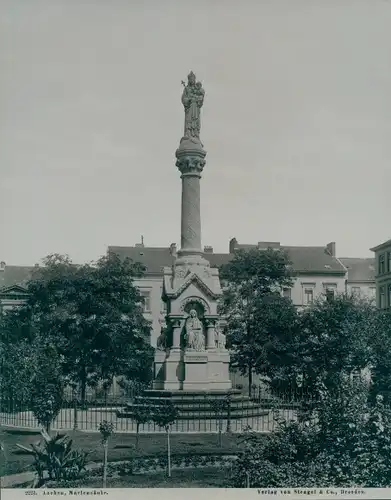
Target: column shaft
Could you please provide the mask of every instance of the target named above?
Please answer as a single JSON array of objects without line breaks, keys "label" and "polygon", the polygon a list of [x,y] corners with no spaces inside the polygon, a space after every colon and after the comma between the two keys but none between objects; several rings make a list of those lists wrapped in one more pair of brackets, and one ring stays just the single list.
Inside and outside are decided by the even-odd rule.
[{"label": "column shaft", "polygon": [[182,181],[182,195],[181,218],[181,250],[194,250],[201,251],[201,230],[200,207],[200,175],[196,173],[186,173],[181,175]]}]

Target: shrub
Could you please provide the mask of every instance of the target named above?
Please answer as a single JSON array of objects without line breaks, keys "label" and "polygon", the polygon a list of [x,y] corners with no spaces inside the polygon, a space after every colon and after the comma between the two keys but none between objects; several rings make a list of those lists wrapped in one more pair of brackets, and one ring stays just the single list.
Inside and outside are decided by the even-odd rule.
[{"label": "shrub", "polygon": [[37,419],[39,424],[44,426],[47,431],[49,431],[50,425],[60,412],[62,406],[64,385],[60,373],[61,373],[59,356],[55,347],[51,343],[46,343],[37,350],[37,358],[34,376],[32,377],[31,400],[30,405],[34,415]]},{"label": "shrub", "polygon": [[391,411],[383,405],[382,397],[378,397],[375,404],[368,403],[368,387],[341,381],[340,387],[332,392],[321,390],[319,400],[312,409],[302,414],[300,420],[288,422],[282,419],[278,421],[278,430],[265,440],[250,432],[245,439],[245,450],[233,466],[232,486],[245,488],[248,477],[251,487],[333,487],[386,487],[391,485]]}]

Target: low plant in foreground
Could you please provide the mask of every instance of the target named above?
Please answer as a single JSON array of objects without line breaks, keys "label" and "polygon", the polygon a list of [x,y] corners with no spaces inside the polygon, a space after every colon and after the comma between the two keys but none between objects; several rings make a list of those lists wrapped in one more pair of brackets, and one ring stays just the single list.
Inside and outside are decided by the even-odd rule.
[{"label": "low plant in foreground", "polygon": [[41,441],[35,444],[31,444],[29,448],[17,443],[17,447],[25,453],[34,457],[34,461],[33,465],[36,473],[36,479],[34,483],[34,487],[40,487],[47,481],[75,480],[81,477],[83,473],[86,469],[88,453],[80,450],[72,450],[72,441],[69,436],[57,433],[55,436],[50,436],[43,428],[41,432],[42,437]]}]

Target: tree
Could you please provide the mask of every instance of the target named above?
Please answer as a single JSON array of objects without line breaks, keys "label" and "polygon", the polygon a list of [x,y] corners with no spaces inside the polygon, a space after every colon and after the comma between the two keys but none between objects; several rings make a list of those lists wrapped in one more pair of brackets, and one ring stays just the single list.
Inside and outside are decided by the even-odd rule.
[{"label": "tree", "polygon": [[152,420],[153,413],[153,408],[148,400],[138,400],[132,407],[132,416],[136,423],[136,452],[139,448],[139,433],[140,425],[146,424]]},{"label": "tree", "polygon": [[39,424],[44,426],[46,431],[49,432],[51,424],[61,410],[63,399],[64,384],[62,379],[60,361],[58,353],[54,345],[49,342],[43,340],[41,345],[36,346],[36,355],[34,373],[32,378],[30,398],[31,402],[30,405],[34,415],[37,419]]},{"label": "tree", "polygon": [[152,414],[152,420],[160,427],[164,428],[166,432],[167,436],[167,451],[168,465],[167,467],[168,477],[171,477],[171,459],[170,436],[170,430],[171,426],[175,421],[178,417],[178,411],[175,405],[169,400],[167,400],[155,407],[155,408]]},{"label": "tree", "polygon": [[377,394],[381,394],[389,405],[391,401],[391,313],[387,310],[379,310],[377,313],[377,326],[369,340],[371,344],[372,351],[371,374],[371,378],[372,384],[371,389],[372,397],[375,398]]},{"label": "tree", "polygon": [[268,376],[276,372],[273,366],[277,361],[281,364],[279,357],[288,356],[288,350],[282,351],[279,346],[282,342],[289,343],[295,334],[297,322],[296,310],[290,300],[281,296],[282,289],[291,287],[293,283],[291,265],[287,255],[283,251],[270,249],[264,250],[252,249],[248,251],[238,250],[231,261],[222,267],[220,273],[222,281],[227,283],[223,295],[220,311],[227,321],[226,327],[228,344],[232,350],[231,363],[244,375],[249,375],[249,389],[251,393],[253,371]]},{"label": "tree", "polygon": [[106,488],[107,478],[108,453],[108,443],[110,438],[113,433],[114,429],[114,424],[104,420],[100,424],[98,428],[102,438],[102,444],[104,449],[103,472],[103,488]]},{"label": "tree", "polygon": [[142,266],[127,259],[123,262],[115,255],[104,256],[95,263],[77,266],[72,263],[69,258],[57,254],[48,256],[44,261],[44,267],[38,268],[28,286],[29,298],[26,304],[18,313],[19,320],[24,319],[24,328],[19,327],[19,335],[25,338],[37,336],[48,338],[56,345],[62,360],[62,371],[68,383],[81,389],[81,401],[85,401],[87,386],[96,386],[100,381],[109,386],[114,376],[123,376],[132,380],[150,380],[153,351],[149,341],[150,333],[150,323],[143,318],[142,298],[134,283],[134,279],[142,276],[144,270]]},{"label": "tree", "polygon": [[337,387],[341,377],[350,377],[353,372],[369,368],[373,365],[373,346],[376,337],[382,336],[381,332],[382,327],[377,309],[369,302],[354,296],[343,294],[337,296],[331,301],[319,299],[314,305],[303,312],[300,319],[300,333],[296,348],[296,362],[297,372],[303,373],[303,384],[309,388],[315,387],[319,382],[323,383],[328,387]]},{"label": "tree", "polygon": [[24,319],[20,312],[11,310],[6,313],[0,314],[0,403],[2,411],[15,411],[27,406],[30,399],[31,388],[31,384],[34,372],[35,361],[34,358],[35,354],[31,342],[31,338],[28,331],[26,331]]}]

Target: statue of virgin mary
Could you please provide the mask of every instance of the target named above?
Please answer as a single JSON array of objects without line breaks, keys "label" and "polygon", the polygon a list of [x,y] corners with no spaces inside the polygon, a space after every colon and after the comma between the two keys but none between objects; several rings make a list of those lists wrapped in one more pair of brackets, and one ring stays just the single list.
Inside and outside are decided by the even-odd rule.
[{"label": "statue of virgin mary", "polygon": [[188,83],[183,90],[182,101],[185,111],[184,137],[194,141],[199,141],[201,124],[200,117],[200,110],[203,104],[205,93],[200,82],[196,82],[196,76],[192,71],[188,76]]}]

